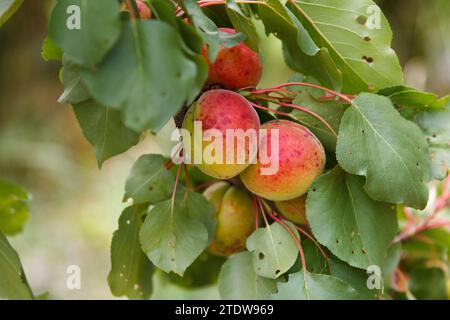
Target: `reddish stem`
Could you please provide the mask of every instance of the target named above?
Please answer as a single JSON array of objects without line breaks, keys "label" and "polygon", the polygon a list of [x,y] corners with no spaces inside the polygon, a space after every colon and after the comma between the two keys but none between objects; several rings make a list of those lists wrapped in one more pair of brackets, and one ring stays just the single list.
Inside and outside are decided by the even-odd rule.
[{"label": "reddish stem", "polygon": [[[301,259],[301,263],[304,275],[306,278],[307,266],[306,261],[303,249],[300,242],[300,239],[285,222],[279,219],[273,215],[270,211],[271,210],[267,210],[267,214],[275,221],[278,223],[289,233],[296,243],[300,254]],[[264,219],[265,217],[266,224],[268,224],[267,220],[266,220],[264,212],[265,211],[263,207],[262,202],[259,198],[258,202],[262,212]]]},{"label": "reddish stem", "polygon": [[194,191],[196,191],[204,189],[214,184],[215,183],[217,182],[215,181],[209,181],[211,182],[206,182],[199,185],[194,188]]},{"label": "reddish stem", "polygon": [[316,113],[308,109],[307,108],[292,104],[284,103],[279,103],[280,106],[288,107],[302,111],[309,114],[324,124],[332,133],[336,138],[338,136],[336,132],[330,124],[322,117]]},{"label": "reddish stem", "polygon": [[[325,260],[329,261],[327,260],[329,259],[327,255],[320,245],[314,237],[304,230],[299,226],[294,224],[295,227],[299,232],[312,241],[321,253],[325,259]],[[280,219],[285,220],[283,221],[288,221],[287,219],[280,215],[278,215]]]},{"label": "reddish stem", "polygon": [[334,96],[338,97],[349,104],[352,104],[353,101],[348,97],[344,94],[339,93],[333,90],[326,88],[322,86],[310,83],[304,82],[288,82],[290,83],[286,83],[275,86],[271,88],[259,90],[252,91],[251,93],[254,94],[271,92],[271,90],[284,88],[292,86],[298,86],[309,87],[322,90]]},{"label": "reddish stem", "polygon": [[256,196],[253,196],[253,199],[252,204],[254,216],[255,222],[255,229],[256,231],[259,227],[259,217],[257,204],[257,200]]},{"label": "reddish stem", "polygon": [[249,103],[251,103],[253,107],[263,110],[271,112],[275,112],[273,113],[277,114],[292,118],[292,117],[293,116],[288,113],[281,112],[277,110],[276,110],[266,107],[256,104],[252,102]]}]

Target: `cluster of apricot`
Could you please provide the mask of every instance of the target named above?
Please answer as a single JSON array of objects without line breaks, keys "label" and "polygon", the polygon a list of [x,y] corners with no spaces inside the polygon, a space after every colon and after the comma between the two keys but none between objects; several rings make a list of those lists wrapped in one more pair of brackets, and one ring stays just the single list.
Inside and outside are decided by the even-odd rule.
[{"label": "cluster of apricot", "polygon": [[[226,145],[231,140],[223,140],[223,163],[202,163],[196,165],[202,172],[216,179],[236,181],[238,175],[245,188],[226,181],[220,181],[208,187],[204,192],[205,197],[212,202],[216,210],[217,226],[216,236],[210,248],[210,252],[217,255],[225,256],[244,250],[246,240],[255,228],[254,210],[252,197],[257,196],[274,202],[281,214],[294,223],[305,224],[305,203],[306,193],[315,179],[322,173],[325,163],[325,154],[322,144],[307,128],[293,121],[277,119],[261,124],[259,116],[250,101],[235,91],[242,88],[254,88],[260,81],[263,70],[259,55],[242,42],[234,47],[220,48],[217,58],[214,62],[209,61],[206,48],[203,54],[209,65],[208,84],[212,87],[221,89],[212,89],[203,93],[199,98],[188,110],[183,122],[183,128],[189,130],[194,137],[194,121],[201,122],[203,132],[212,129],[219,130],[225,137],[227,130],[247,130],[252,129],[259,133],[261,128],[266,131],[265,139],[258,139],[257,151],[253,157],[248,144],[244,146],[245,162],[226,162],[225,158],[230,150],[235,152],[237,147],[235,139],[231,148]],[[270,152],[272,143],[278,143],[277,169],[272,174],[263,174],[262,169],[269,164],[260,160],[260,150]],[[203,152],[212,142],[200,141],[201,145],[197,144],[191,139],[190,143]],[[277,141],[272,141],[271,129],[277,131]],[[234,33],[233,29],[221,28],[221,32]]]}]

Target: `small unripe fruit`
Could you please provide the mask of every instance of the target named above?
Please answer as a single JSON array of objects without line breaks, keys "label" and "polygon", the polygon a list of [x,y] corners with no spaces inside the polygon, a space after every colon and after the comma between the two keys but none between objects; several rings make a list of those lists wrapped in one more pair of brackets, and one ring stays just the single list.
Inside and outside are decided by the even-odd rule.
[{"label": "small unripe fruit", "polygon": [[[216,179],[229,179],[241,173],[256,157],[257,143],[256,139],[251,145],[248,139],[243,142],[237,138],[227,139],[230,134],[230,130],[243,130],[240,132],[247,132],[247,130],[253,130],[257,135],[260,123],[258,115],[249,102],[242,96],[234,92],[221,89],[216,90],[211,90],[203,94],[198,101],[193,104],[188,111],[183,122],[183,128],[188,130],[191,134],[191,146],[190,159],[195,160],[195,152],[200,152],[204,158],[202,162],[195,165],[204,173]],[[220,150],[216,150],[215,138],[210,141],[203,141],[202,137],[195,139],[194,121],[201,122],[204,137],[208,130],[214,129],[222,134],[221,144],[222,148]],[[213,159],[207,163],[206,158],[210,153],[217,157],[216,163],[211,163]],[[221,151],[222,156],[220,157],[219,151]]]},{"label": "small unripe fruit", "polygon": [[246,240],[254,229],[253,209],[251,199],[249,195],[235,187],[223,182],[218,182],[204,191],[204,196],[212,202],[216,210],[217,227],[215,237],[209,249],[210,252],[219,256],[228,256],[234,253],[242,251],[245,249]]},{"label": "small unripe fruit", "polygon": [[306,207],[305,203],[306,199],[306,195],[290,200],[284,201],[275,201],[275,205],[279,212],[278,213],[282,214],[285,218],[294,223],[302,225],[307,224],[306,213]]},{"label": "small unripe fruit", "polygon": [[[261,169],[274,164],[262,164],[259,157],[257,163],[248,167],[245,171],[241,173],[241,179],[244,184],[252,193],[272,201],[282,201],[291,200],[301,196],[306,193],[314,181],[323,171],[325,163],[325,153],[322,145],[318,139],[305,127],[297,123],[285,120],[276,120],[265,123],[261,128],[267,130],[267,139],[261,139],[259,147],[259,153],[263,150],[268,150],[269,154],[273,143],[277,143],[279,148],[278,156],[279,160],[279,166],[275,173],[266,175],[261,174]],[[279,141],[271,141],[271,130],[278,129],[279,137]]]},{"label": "small unripe fruit", "polygon": [[[203,50],[203,56],[207,59],[209,66],[209,71],[208,84],[219,84],[229,89],[237,89],[247,87],[253,87],[257,85],[261,79],[263,67],[260,61],[259,54],[255,52],[242,42],[237,45],[229,48],[220,48],[215,61],[211,63],[208,58],[208,54],[206,49]],[[220,31],[228,33],[235,33],[235,29],[224,28],[220,28]]]}]

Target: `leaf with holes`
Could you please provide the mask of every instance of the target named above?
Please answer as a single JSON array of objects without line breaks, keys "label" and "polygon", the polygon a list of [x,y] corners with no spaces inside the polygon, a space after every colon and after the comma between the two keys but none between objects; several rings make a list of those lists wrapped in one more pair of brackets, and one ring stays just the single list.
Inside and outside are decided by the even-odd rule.
[{"label": "leaf with holes", "polygon": [[[289,270],[296,261],[298,254],[297,244],[288,231],[284,229],[282,225],[275,221],[274,223],[263,228],[259,228],[248,238],[246,243],[248,251],[252,252],[252,259],[256,274],[263,277],[275,279]],[[291,223],[287,222],[287,224],[298,238],[298,232]]]},{"label": "leaf with holes", "polygon": [[124,152],[139,142],[140,134],[127,128],[123,125],[120,112],[103,106],[91,100],[73,106],[74,112],[86,138],[94,146],[94,152],[100,168],[104,161],[114,156]]},{"label": "leaf with holes", "polygon": [[[389,86],[399,85],[403,83],[403,73],[396,54],[391,48],[392,32],[388,22],[378,6],[371,0],[348,1],[344,0],[305,0],[301,1],[295,1],[295,5],[289,2],[287,6],[297,17],[318,47],[327,49],[332,59],[342,74],[343,82],[342,92],[351,93],[375,90]],[[307,61],[299,61],[299,63],[307,64]]]},{"label": "leaf with holes", "polygon": [[166,169],[165,165],[167,161],[163,156],[154,154],[143,155],[135,162],[127,179],[125,187],[125,199],[132,198],[135,203],[144,203],[148,202],[154,204],[170,198],[172,194],[174,185],[174,179],[170,171]]},{"label": "leaf with holes", "polygon": [[428,192],[427,183],[430,177],[430,167],[427,151],[428,147],[424,136],[420,129],[413,123],[403,118],[396,110],[392,103],[388,98],[374,94],[364,93],[359,95],[350,108],[345,113],[341,121],[336,153],[338,161],[342,168],[349,173],[366,176],[365,191],[374,199],[394,203],[402,203],[415,208],[421,209],[426,206],[428,199]]},{"label": "leaf with holes", "polygon": [[259,10],[259,15],[264,24],[266,33],[272,33],[281,39],[286,62],[293,69],[302,73],[312,74],[324,85],[339,90],[342,85],[342,76],[336,65],[331,58],[327,48],[319,47],[294,14],[278,0],[267,0],[264,5],[260,5]]},{"label": "leaf with holes", "polygon": [[7,239],[0,230],[0,275],[1,273],[0,282],[0,299],[23,300],[28,300],[33,298],[33,295],[27,281],[21,265],[20,259],[16,252],[9,243]]},{"label": "leaf with holes", "polygon": [[111,246],[111,270],[108,277],[108,282],[112,293],[116,296],[126,296],[131,299],[148,299],[153,291],[152,276],[154,272],[154,268],[146,256],[142,251],[139,241],[139,231],[142,223],[141,216],[143,209],[138,207],[128,207],[122,213],[119,220],[119,228],[114,233]]},{"label": "leaf with holes", "polygon": [[220,295],[222,299],[239,300],[267,300],[270,296],[272,294],[276,292],[276,281],[272,279],[268,279],[257,275],[253,267],[252,261],[253,259],[251,253],[244,251],[230,256],[220,270],[218,283]]},{"label": "leaf with holes", "polygon": [[103,58],[114,45],[118,39],[121,31],[120,10],[120,5],[118,1],[114,0],[98,0],[94,1],[76,0],[59,0],[54,8],[50,19],[49,30],[49,34],[56,44],[77,63],[92,68],[103,59]]},{"label": "leaf with holes", "polygon": [[3,232],[8,235],[14,235],[22,231],[23,227],[28,220],[30,215],[28,205],[31,199],[31,195],[25,190],[18,186],[5,181],[0,181],[0,232]]},{"label": "leaf with holes", "polygon": [[83,69],[82,74],[82,79],[92,96],[100,102],[109,107],[120,107],[123,113],[124,121],[127,127],[139,131],[146,129],[159,130],[179,111],[185,102],[189,103],[197,96],[207,76],[204,66],[205,62],[198,59],[193,60],[191,51],[187,49],[181,37],[173,27],[166,23],[158,20],[139,22],[127,23],[121,38],[116,46],[106,57],[98,69],[94,70]]},{"label": "leaf with holes", "polygon": [[330,275],[309,273],[302,270],[289,276],[287,283],[278,282],[278,292],[270,297],[275,300],[356,300],[360,299],[359,294],[353,288],[343,281]]},{"label": "leaf with holes", "polygon": [[175,198],[174,201],[170,200],[158,203],[148,213],[141,230],[140,235],[140,240],[142,248],[154,265],[166,272],[174,272],[182,276],[186,270],[203,251],[207,247],[209,236],[205,221],[209,217],[201,217],[197,216],[198,212],[194,212],[196,208],[188,201],[184,198],[184,194]]},{"label": "leaf with holes", "polygon": [[337,167],[318,178],[311,188],[307,198],[307,218],[313,233],[317,240],[324,245],[339,258],[353,266],[364,269],[371,265],[382,265],[386,256],[387,248],[397,232],[397,222],[395,212],[390,205],[372,200],[365,192],[363,186],[364,178],[345,173],[341,168]]}]

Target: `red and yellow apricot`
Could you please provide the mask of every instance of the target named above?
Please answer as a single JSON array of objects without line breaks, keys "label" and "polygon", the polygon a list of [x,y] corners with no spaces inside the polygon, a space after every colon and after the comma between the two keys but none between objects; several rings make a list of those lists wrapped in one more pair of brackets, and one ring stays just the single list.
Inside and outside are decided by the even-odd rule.
[{"label": "red and yellow apricot", "polygon": [[[213,63],[209,61],[207,48],[203,49],[203,55],[207,61],[209,66],[209,71],[208,84],[218,84],[229,89],[237,89],[247,87],[253,87],[257,85],[261,79],[263,68],[260,59],[259,54],[251,49],[245,43],[239,43],[239,44],[229,48],[221,47],[215,60]],[[220,28],[220,31],[228,33],[235,33],[235,29],[225,28]]]},{"label": "red and yellow apricot", "polygon": [[[258,115],[249,102],[242,96],[234,92],[221,89],[207,91],[201,96],[198,101],[193,104],[188,111],[183,122],[183,128],[188,130],[191,134],[190,159],[195,161],[196,153],[200,152],[202,157],[201,163],[196,163],[197,167],[204,173],[216,179],[229,179],[236,176],[244,170],[256,157],[258,143],[255,136],[253,142],[249,139],[242,140],[235,136],[230,138],[231,130],[236,133],[254,132],[256,136],[260,125],[260,123]],[[216,138],[206,139],[206,135],[212,129],[222,134],[222,141],[217,141]],[[201,123],[202,135],[198,140],[194,123]],[[207,162],[207,158],[216,158]]]},{"label": "red and yellow apricot", "polygon": [[254,228],[253,210],[251,198],[243,191],[224,182],[219,182],[207,188],[204,192],[204,196],[214,205],[216,212],[217,225],[216,232],[214,239],[210,246],[209,251],[215,255],[224,256],[228,256],[234,253],[239,252],[245,249],[246,241],[249,235],[253,232]]},{"label": "red and yellow apricot", "polygon": [[[295,122],[284,120],[274,120],[264,124],[261,128],[267,129],[267,139],[260,139],[258,162],[248,167],[240,176],[243,183],[251,192],[266,199],[274,201],[282,201],[291,200],[301,196],[306,193],[314,181],[323,171],[325,163],[325,154],[323,146],[313,133],[303,126]],[[271,152],[273,142],[278,144],[278,169],[272,174],[262,174],[261,169],[273,164],[265,164],[261,159],[261,153],[266,149],[272,159],[274,156]],[[275,129],[278,134],[278,141],[271,141],[273,140],[271,131]]]}]

